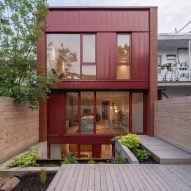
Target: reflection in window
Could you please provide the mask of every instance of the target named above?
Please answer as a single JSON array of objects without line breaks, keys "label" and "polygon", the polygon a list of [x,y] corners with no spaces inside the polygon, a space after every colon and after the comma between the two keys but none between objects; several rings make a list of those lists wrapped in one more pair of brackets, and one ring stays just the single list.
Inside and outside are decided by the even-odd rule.
[{"label": "reflection in window", "polygon": [[83,65],[82,68],[82,79],[85,80],[92,80],[96,79],[96,65]]},{"label": "reflection in window", "polygon": [[92,80],[96,79],[96,72],[95,55],[95,35],[93,34],[84,34],[83,37],[83,53],[82,70],[82,79],[85,80]]},{"label": "reflection in window", "polygon": [[78,116],[78,93],[72,92],[67,92],[66,97],[66,103],[67,101],[66,108],[66,116],[70,118],[74,118]]},{"label": "reflection in window", "polygon": [[131,78],[130,73],[130,35],[126,34],[118,34],[117,37],[118,38],[117,45],[118,46],[117,49],[117,79],[129,79]]},{"label": "reflection in window", "polygon": [[94,133],[94,93],[92,92],[81,92],[81,131],[79,132],[84,133]]},{"label": "reflection in window", "polygon": [[78,120],[66,120],[66,134],[78,134],[79,132],[79,124]]},{"label": "reflection in window", "polygon": [[95,35],[91,35],[87,34],[89,35],[83,35],[83,63],[95,63]]},{"label": "reflection in window", "polygon": [[80,35],[78,34],[48,34],[47,37],[47,63],[48,71],[52,70],[53,72],[58,74],[59,78],[64,79],[80,79]]}]

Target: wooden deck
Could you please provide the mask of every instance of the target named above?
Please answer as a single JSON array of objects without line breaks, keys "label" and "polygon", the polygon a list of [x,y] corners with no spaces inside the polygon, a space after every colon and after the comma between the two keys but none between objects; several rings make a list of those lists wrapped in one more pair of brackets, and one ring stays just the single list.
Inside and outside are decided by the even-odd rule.
[{"label": "wooden deck", "polygon": [[79,164],[75,165],[63,165],[57,173],[50,185],[47,191],[191,191],[191,165],[168,165],[150,164],[146,165],[132,164],[120,164],[122,165],[114,164]]}]

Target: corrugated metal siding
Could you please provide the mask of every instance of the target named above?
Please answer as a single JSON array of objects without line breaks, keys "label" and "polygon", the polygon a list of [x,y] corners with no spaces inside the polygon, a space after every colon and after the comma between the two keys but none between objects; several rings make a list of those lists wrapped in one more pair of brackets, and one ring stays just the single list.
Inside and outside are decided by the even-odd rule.
[{"label": "corrugated metal siding", "polygon": [[132,79],[135,80],[149,80],[148,76],[149,68],[149,33],[132,33]]},{"label": "corrugated metal siding", "polygon": [[47,102],[48,104],[48,114],[47,112],[48,118],[47,117],[48,127],[48,135],[57,135],[65,133],[63,132],[64,122],[63,117],[65,116],[64,111],[65,102],[64,101],[64,95],[60,94],[62,95],[53,95],[49,98]]},{"label": "corrugated metal siding", "polygon": [[98,33],[97,36],[97,75],[97,79],[100,80],[108,80],[115,79],[116,73],[116,33]]},{"label": "corrugated metal siding", "polygon": [[46,32],[75,32],[82,31],[86,32],[103,31],[119,31],[117,32],[124,31],[149,31],[149,10],[63,10],[51,10],[48,15],[46,21],[46,27],[47,25]]}]

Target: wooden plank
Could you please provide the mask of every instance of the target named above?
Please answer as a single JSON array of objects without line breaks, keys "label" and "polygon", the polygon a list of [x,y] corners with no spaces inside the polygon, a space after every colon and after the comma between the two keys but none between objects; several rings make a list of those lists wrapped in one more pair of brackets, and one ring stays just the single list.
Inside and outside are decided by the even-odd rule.
[{"label": "wooden plank", "polygon": [[83,191],[83,188],[82,190],[83,186],[82,183],[84,174],[85,172],[85,166],[84,165],[80,165],[80,170],[78,176],[77,183],[76,184],[75,191]]},{"label": "wooden plank", "polygon": [[127,176],[128,176],[130,180],[133,185],[134,189],[137,190],[142,191],[143,190],[140,184],[139,180],[136,175],[133,169],[133,166],[135,165],[127,165],[126,168],[124,168],[125,171]]},{"label": "wooden plank", "polygon": [[62,179],[63,181],[69,172],[70,168],[69,166],[62,166],[60,170],[59,170],[57,174],[58,174],[53,180],[51,183],[51,184],[48,189],[48,191],[56,190],[57,187],[60,183],[61,185]]},{"label": "wooden plank", "polygon": [[142,188],[145,190],[149,191],[153,191],[154,188],[152,186],[147,179],[147,176],[145,176],[145,172],[143,168],[140,167],[140,165],[134,165],[134,170],[136,174],[139,179],[139,182],[142,182]]},{"label": "wooden plank", "polygon": [[55,189],[55,191],[62,191],[62,188],[65,183],[66,180],[68,175],[72,173],[72,168],[71,170],[72,166],[70,165],[63,165],[62,169],[63,168],[64,168],[64,172],[59,181]]},{"label": "wooden plank", "polygon": [[95,191],[101,191],[102,190],[101,187],[101,179],[103,179],[102,175],[101,177],[100,167],[101,166],[97,165],[95,167]]},{"label": "wooden plank", "polygon": [[90,172],[88,186],[88,191],[94,191],[95,189],[95,165],[91,164],[92,165],[88,165]]},{"label": "wooden plank", "polygon": [[182,184],[183,184],[191,187],[191,174],[184,171],[183,172],[181,166],[179,167],[173,166],[171,167],[167,166],[166,168],[172,173],[170,174],[174,174],[177,178],[181,185]]},{"label": "wooden plank", "polygon": [[164,166],[162,165],[157,167],[160,167],[158,168],[158,172],[163,179],[163,180],[169,184],[171,190],[174,191],[179,190],[177,189],[182,190],[181,186],[180,188],[180,185],[177,184],[176,180],[175,180],[173,175],[171,173],[166,167],[166,165]]},{"label": "wooden plank", "polygon": [[88,165],[84,165],[85,167],[85,169],[82,182],[80,183],[83,185],[81,185],[83,189],[81,190],[84,191],[88,191],[88,185],[90,173],[90,169],[89,169]]},{"label": "wooden plank", "polygon": [[127,190],[131,191],[135,190],[134,186],[130,179],[126,174],[125,167],[126,169],[126,165],[119,165],[118,168],[119,168],[124,181],[126,185]]},{"label": "wooden plank", "polygon": [[74,171],[73,176],[69,185],[68,188],[69,191],[74,191],[75,190],[78,179],[80,177],[79,174],[81,167],[81,165],[75,165],[75,167]]},{"label": "wooden plank", "polygon": [[121,191],[120,185],[118,179],[118,178],[114,169],[116,165],[114,163],[111,167],[110,165],[109,171],[110,169],[111,178],[113,183],[114,189],[116,191]]},{"label": "wooden plank", "polygon": [[111,175],[110,171],[111,165],[106,165],[108,164],[104,165],[106,180],[107,186],[107,190],[110,191],[115,191],[114,188],[113,183],[111,177]]},{"label": "wooden plank", "polygon": [[100,170],[100,175],[101,179],[100,182],[101,190],[103,191],[107,191],[108,190],[107,185],[106,176],[105,169],[105,165],[104,164],[100,164],[100,166],[98,167]]},{"label": "wooden plank", "polygon": [[126,191],[127,190],[126,185],[120,170],[118,167],[120,165],[114,165],[112,169],[111,168],[111,173],[116,175],[114,176],[116,177],[115,180],[116,178],[115,182],[117,180],[118,183],[121,191]]},{"label": "wooden plank", "polygon": [[156,178],[161,185],[161,187],[160,185],[161,190],[167,191],[171,191],[173,189],[168,185],[170,184],[166,181],[164,181],[163,177],[159,172],[157,168],[158,164],[156,167],[156,165],[152,166],[148,165],[149,166],[145,167],[149,169],[151,166],[153,173],[152,174],[155,178],[155,180]]}]

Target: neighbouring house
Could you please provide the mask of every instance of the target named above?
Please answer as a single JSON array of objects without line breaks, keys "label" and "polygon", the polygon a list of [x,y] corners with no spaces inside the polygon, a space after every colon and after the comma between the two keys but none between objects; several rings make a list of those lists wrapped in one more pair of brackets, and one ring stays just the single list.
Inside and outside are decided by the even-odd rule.
[{"label": "neighbouring house", "polygon": [[183,33],[167,34],[163,33],[165,34],[159,34],[158,39],[158,94],[158,98],[161,99],[167,99],[177,97],[186,96],[190,96],[191,94],[191,33]]},{"label": "neighbouring house", "polygon": [[79,158],[112,158],[112,137],[132,132],[153,136],[154,132],[154,102],[157,98],[157,7],[151,7],[55,7],[49,9],[49,13],[45,21],[46,30],[41,41],[38,46],[38,61],[44,64],[44,67],[39,69],[39,73],[48,76],[50,71],[56,73],[62,81],[57,89],[52,89],[50,99],[40,105],[40,141],[48,141],[48,158],[63,158],[70,153],[76,153]]}]

